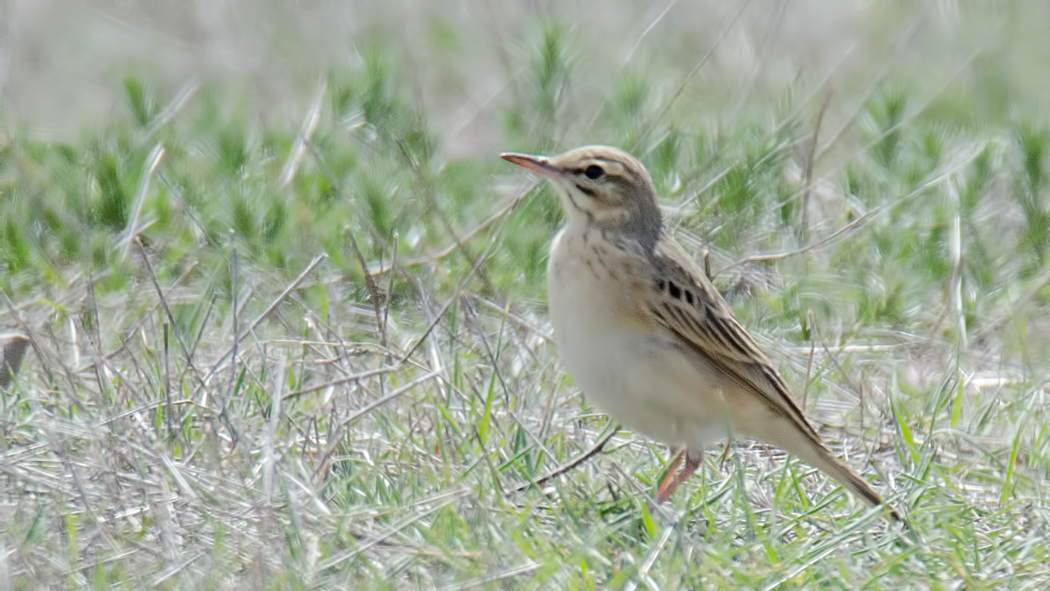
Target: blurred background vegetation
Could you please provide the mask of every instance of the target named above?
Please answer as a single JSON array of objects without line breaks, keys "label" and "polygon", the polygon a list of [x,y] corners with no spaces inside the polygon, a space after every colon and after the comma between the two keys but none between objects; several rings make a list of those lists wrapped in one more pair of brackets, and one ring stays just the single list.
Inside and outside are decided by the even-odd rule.
[{"label": "blurred background vegetation", "polygon": [[[30,336],[33,350],[0,406],[0,586],[228,588],[615,588],[804,587],[1043,588],[1050,577],[1047,416],[1050,346],[1050,190],[1047,185],[1050,88],[1049,4],[1029,2],[870,3],[808,0],[664,2],[416,2],[123,4],[9,1],[0,8],[0,330]],[[622,431],[599,457],[541,487],[527,485],[586,450],[610,428],[564,376],[547,336],[544,275],[547,248],[563,217],[549,190],[497,158],[499,151],[555,152],[591,142],[619,145],[639,156],[652,172],[672,233],[694,254],[710,253],[712,269],[742,321],[767,346],[828,440],[909,515],[913,530],[904,536],[803,464],[746,441],[716,453],[666,509],[645,503],[660,475],[666,451]]]}]

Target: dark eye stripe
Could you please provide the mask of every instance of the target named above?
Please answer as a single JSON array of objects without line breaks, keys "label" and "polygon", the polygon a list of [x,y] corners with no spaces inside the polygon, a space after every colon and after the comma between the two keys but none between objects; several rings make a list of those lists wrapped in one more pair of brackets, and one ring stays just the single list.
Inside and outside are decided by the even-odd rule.
[{"label": "dark eye stripe", "polygon": [[581,192],[590,197],[595,197],[595,192],[591,189],[585,187],[578,183],[574,186]]}]

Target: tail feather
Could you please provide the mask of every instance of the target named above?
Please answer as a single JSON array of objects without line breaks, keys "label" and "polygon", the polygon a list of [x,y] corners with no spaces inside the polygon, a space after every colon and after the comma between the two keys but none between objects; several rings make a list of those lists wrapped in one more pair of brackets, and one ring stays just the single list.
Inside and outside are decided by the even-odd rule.
[{"label": "tail feather", "polygon": [[875,488],[837,457],[818,439],[814,439],[811,435],[792,423],[787,417],[778,417],[773,428],[761,433],[744,433],[750,436],[777,446],[800,458],[809,464],[825,472],[854,494],[873,506],[886,505],[895,521],[907,523],[902,514],[895,508],[886,504]]}]

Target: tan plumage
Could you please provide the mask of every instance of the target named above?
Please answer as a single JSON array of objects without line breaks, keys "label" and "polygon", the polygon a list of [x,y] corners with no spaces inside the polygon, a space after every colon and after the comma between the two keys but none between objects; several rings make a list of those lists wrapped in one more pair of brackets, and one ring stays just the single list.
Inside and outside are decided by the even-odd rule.
[{"label": "tan plumage", "polygon": [[14,376],[19,372],[24,354],[30,343],[29,339],[20,335],[16,334],[8,337],[0,336],[0,388],[6,388],[11,382]]},{"label": "tan plumage", "polygon": [[[824,471],[871,504],[883,503],[877,491],[827,449],[792,397],[786,384],[698,265],[664,232],[656,195],[647,171],[635,158],[617,148],[590,145],[553,157],[506,154],[502,158],[548,177],[557,192],[569,220],[553,242],[548,270],[548,300],[557,343],[565,365],[594,404],[627,426],[685,452],[677,456],[656,497],[661,502],[699,465],[705,443],[725,435],[726,417],[734,431],[776,445]],[[686,464],[680,473],[671,477],[682,454]],[[890,509],[895,519],[903,519],[895,509]]]}]

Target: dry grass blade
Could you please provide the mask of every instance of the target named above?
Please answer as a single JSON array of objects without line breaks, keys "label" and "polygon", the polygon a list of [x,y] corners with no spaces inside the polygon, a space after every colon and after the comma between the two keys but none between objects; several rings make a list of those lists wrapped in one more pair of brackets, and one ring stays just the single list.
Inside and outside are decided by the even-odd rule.
[{"label": "dry grass blade", "polygon": [[327,78],[321,77],[318,83],[314,98],[303,122],[298,135],[278,180],[278,186],[285,187],[294,179],[302,160],[305,151],[306,145],[311,139],[320,119],[322,105],[327,89]]},{"label": "dry grass blade", "polygon": [[743,15],[751,0],[741,0],[739,8],[722,29],[718,36],[690,72],[685,75],[674,92],[661,108],[651,124],[647,126],[639,136],[633,147],[635,151],[642,146],[655,129],[657,122],[664,121],[669,110],[685,90],[688,84],[700,71],[709,60],[728,33]]},{"label": "dry grass blade", "polygon": [[[1050,243],[1046,239],[1050,174],[1044,22],[1050,22],[1050,4],[1028,2],[911,4],[730,1],[584,4],[488,1],[481,10],[427,3],[249,3],[242,1],[177,13],[159,3],[4,3],[0,9],[0,301],[0,523],[0,588],[604,589],[749,588],[1050,588],[1047,408],[1050,359]],[[566,220],[551,192],[507,168],[496,155],[506,150],[540,153],[587,143],[619,145],[642,157],[660,196],[667,227],[709,275],[723,278],[732,311],[782,371],[832,451],[863,471],[907,514],[914,539],[800,460],[744,440],[717,446],[675,495],[658,507],[650,499],[670,467],[663,447],[615,428],[566,373],[551,335],[545,278],[551,239]]]},{"label": "dry grass blade", "polygon": [[821,105],[816,118],[812,135],[806,156],[803,180],[801,211],[800,233],[803,239],[808,239],[809,229],[809,215],[810,199],[813,187],[813,171],[816,158],[816,151],[822,122],[832,99],[833,93],[828,91]]},{"label": "dry grass blade", "polygon": [[543,476],[540,478],[518,487],[517,492],[522,492],[532,487],[542,488],[551,480],[569,472],[587,461],[601,452],[605,446],[616,434],[620,426],[614,423],[600,439],[590,448],[576,457]]},{"label": "dry grass blade", "polygon": [[419,386],[441,375],[444,370],[441,369],[432,371],[417,378],[405,385],[355,411],[344,420],[344,425],[352,423],[361,417],[390,402]]},{"label": "dry grass blade", "polygon": [[[285,289],[244,329],[235,336],[235,343],[239,341],[252,331],[278,307],[305,279],[321,262],[327,258],[327,254],[322,254],[315,257]],[[236,346],[231,346],[224,354],[219,357],[203,381],[205,382],[220,369],[236,350]]]},{"label": "dry grass blade", "polygon": [[508,569],[499,573],[486,577],[480,578],[450,586],[443,589],[443,591],[464,591],[478,587],[488,586],[491,584],[521,577],[529,574],[539,569],[542,565],[535,562],[529,562],[520,566]]},{"label": "dry grass blade", "polygon": [[[385,334],[384,327],[384,320],[382,309],[381,298],[378,287],[373,276],[369,271],[368,265],[354,235],[353,228],[347,227],[346,232],[355,256],[362,270],[364,277],[366,288],[370,294],[370,298],[375,316],[376,327],[380,335]],[[386,342],[381,342],[382,347],[386,346]]]},{"label": "dry grass blade", "polygon": [[140,219],[144,202],[149,190],[151,180],[165,153],[164,145],[158,143],[153,149],[147,159],[135,197],[132,213],[129,219],[129,223],[124,235],[117,244],[121,249],[121,261],[126,261],[128,252],[133,242],[139,243],[138,235],[147,228],[140,225]]},{"label": "dry grass blade", "polygon": [[381,533],[363,541],[358,547],[339,553],[317,564],[317,571],[322,571],[336,566],[379,544],[383,543],[403,530],[416,524],[428,516],[442,509],[463,496],[471,493],[467,489],[457,489],[436,496],[416,504],[420,509],[385,528]]}]

